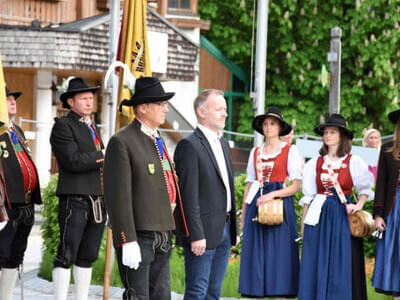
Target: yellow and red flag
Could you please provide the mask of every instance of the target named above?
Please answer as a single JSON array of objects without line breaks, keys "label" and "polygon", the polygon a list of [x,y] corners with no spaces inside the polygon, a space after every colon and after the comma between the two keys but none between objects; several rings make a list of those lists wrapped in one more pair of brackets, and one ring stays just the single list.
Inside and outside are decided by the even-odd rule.
[{"label": "yellow and red flag", "polygon": [[[142,76],[151,76],[150,60],[147,36],[146,8],[147,4],[147,0],[125,0],[121,29],[118,53],[117,59],[128,66],[129,69],[135,78],[138,78]],[[122,126],[132,121],[134,115],[132,107],[122,106],[122,114],[120,117],[119,125]],[[123,80],[120,80],[119,98],[118,105],[122,100],[130,98],[130,90],[122,84],[124,81],[122,71],[119,77]]]},{"label": "yellow and red flag", "polygon": [[5,83],[3,71],[1,55],[1,50],[0,53],[0,135],[4,133],[8,128],[9,122],[8,111],[6,102]]}]

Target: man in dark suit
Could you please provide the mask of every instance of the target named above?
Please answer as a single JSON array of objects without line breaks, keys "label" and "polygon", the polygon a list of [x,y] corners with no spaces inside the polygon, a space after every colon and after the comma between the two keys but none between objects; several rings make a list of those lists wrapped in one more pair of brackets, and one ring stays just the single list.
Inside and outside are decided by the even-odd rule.
[{"label": "man in dark suit", "polygon": [[230,151],[227,140],[221,136],[227,115],[227,106],[221,90],[204,90],[195,98],[194,107],[198,122],[198,126],[190,136],[180,141],[176,148],[174,156],[185,213],[188,222],[189,238],[178,240],[184,248],[186,279],[186,285],[184,299],[219,299],[222,284],[226,271],[231,245],[236,245],[236,226],[233,172]]},{"label": "man in dark suit", "polygon": [[9,128],[7,132],[0,136],[0,158],[3,171],[0,171],[4,176],[0,180],[5,182],[5,195],[6,209],[8,217],[8,222],[0,224],[0,227],[6,226],[0,232],[0,267],[1,271],[0,284],[0,299],[4,300],[8,300],[12,298],[12,293],[16,280],[18,267],[22,264],[27,244],[28,238],[34,222],[34,204],[42,204],[39,179],[36,167],[31,157],[31,153],[22,129],[12,122],[17,110],[16,100],[22,94],[19,92],[12,92],[6,88],[8,115],[10,119]]},{"label": "man in dark suit", "polygon": [[91,278],[92,264],[97,258],[106,219],[102,186],[103,144],[98,130],[90,117],[93,110],[93,95],[100,87],[89,87],[82,78],[77,77],[71,79],[68,84],[68,88],[60,97],[64,107],[71,110],[65,117],[55,119],[55,123],[51,133],[50,141],[59,169],[59,175],[56,193],[59,198],[59,214],[60,240],[57,255],[54,261],[53,278],[55,293],[55,299],[66,299],[70,280],[70,268],[74,263],[74,275],[76,299],[82,300],[87,299]]},{"label": "man in dark suit", "polygon": [[158,127],[165,122],[165,116],[168,111],[168,100],[173,97],[174,93],[165,93],[162,86],[156,77],[143,77],[136,80],[135,93],[130,100],[124,100],[121,105],[134,106],[135,119],[128,125],[117,132],[110,140],[107,147],[104,170],[105,196],[107,209],[112,227],[114,244],[117,254],[120,276],[125,288],[123,299],[136,300],[167,300],[171,299],[169,265],[169,260],[171,249],[171,231],[175,229],[177,235],[187,235],[187,228],[174,168],[163,142],[159,136]]}]

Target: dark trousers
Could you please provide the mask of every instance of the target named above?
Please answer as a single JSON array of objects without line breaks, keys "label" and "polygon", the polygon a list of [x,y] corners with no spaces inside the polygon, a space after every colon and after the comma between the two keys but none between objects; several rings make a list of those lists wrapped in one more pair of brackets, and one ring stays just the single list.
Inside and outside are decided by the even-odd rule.
[{"label": "dark trousers", "polygon": [[15,206],[11,209],[7,209],[9,220],[6,226],[0,232],[0,268],[17,268],[23,261],[24,255],[27,245],[28,237],[31,231],[34,221],[34,208],[33,203],[29,205]]},{"label": "dark trousers", "polygon": [[171,250],[171,234],[168,232],[138,231],[137,235],[140,248],[142,261],[137,270],[132,269],[122,264],[122,247],[117,247],[117,254],[120,277],[125,288],[123,299],[130,300],[167,300],[171,299],[170,279],[169,261]]},{"label": "dark trousers", "polygon": [[104,228],[105,218],[104,200],[102,206],[103,221],[100,223],[95,223],[92,211],[92,206],[88,196],[74,195],[59,197],[59,206],[58,219],[60,231],[60,240],[57,255],[54,261],[54,267],[68,268],[73,264],[82,267],[87,268],[91,267],[92,263],[97,259]]}]

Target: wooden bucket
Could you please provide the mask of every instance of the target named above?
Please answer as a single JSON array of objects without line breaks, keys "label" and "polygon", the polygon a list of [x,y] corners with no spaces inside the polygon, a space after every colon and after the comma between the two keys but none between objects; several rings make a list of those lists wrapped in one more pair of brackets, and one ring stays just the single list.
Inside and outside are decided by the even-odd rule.
[{"label": "wooden bucket", "polygon": [[355,212],[354,214],[349,216],[349,222],[351,234],[355,237],[366,237],[371,235],[375,230],[375,224],[374,220],[369,212],[362,210]]},{"label": "wooden bucket", "polygon": [[278,225],[283,223],[283,200],[279,198],[280,199],[274,199],[270,201],[268,201],[264,203],[258,207],[258,216],[251,220],[256,221],[260,223],[260,224],[272,226],[273,225]]}]

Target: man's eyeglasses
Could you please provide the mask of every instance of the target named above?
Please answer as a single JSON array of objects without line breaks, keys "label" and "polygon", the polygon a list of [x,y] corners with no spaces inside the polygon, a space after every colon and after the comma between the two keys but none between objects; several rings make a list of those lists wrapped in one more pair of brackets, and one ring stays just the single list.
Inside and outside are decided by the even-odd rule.
[{"label": "man's eyeglasses", "polygon": [[168,105],[168,101],[160,101],[156,102],[148,103],[148,105],[153,104],[163,107],[167,107]]}]

